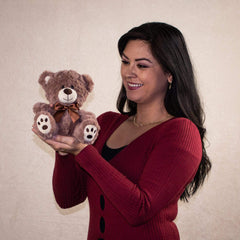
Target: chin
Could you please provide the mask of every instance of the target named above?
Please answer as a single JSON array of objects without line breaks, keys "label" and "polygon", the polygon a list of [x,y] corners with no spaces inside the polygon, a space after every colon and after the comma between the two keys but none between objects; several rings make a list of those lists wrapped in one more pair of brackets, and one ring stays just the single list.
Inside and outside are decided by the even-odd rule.
[{"label": "chin", "polygon": [[144,101],[139,100],[141,99],[131,98],[127,98],[128,100],[137,104],[140,104]]},{"label": "chin", "polygon": [[127,95],[127,99],[130,101],[137,103],[141,102],[140,101],[139,97],[135,97],[130,95]]}]

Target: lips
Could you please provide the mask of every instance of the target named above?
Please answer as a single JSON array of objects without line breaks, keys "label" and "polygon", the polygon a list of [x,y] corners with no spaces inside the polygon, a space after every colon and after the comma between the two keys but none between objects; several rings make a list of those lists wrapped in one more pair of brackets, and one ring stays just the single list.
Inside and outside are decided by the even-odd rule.
[{"label": "lips", "polygon": [[134,83],[128,82],[127,85],[129,90],[134,90],[138,89],[144,85],[139,83]]}]

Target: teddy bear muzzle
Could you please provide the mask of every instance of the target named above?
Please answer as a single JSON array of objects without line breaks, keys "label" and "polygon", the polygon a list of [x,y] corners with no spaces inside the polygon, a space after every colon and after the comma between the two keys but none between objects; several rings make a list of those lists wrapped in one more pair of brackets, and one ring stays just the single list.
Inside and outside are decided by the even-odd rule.
[{"label": "teddy bear muzzle", "polygon": [[64,88],[60,90],[58,94],[58,98],[61,103],[69,104],[75,102],[77,99],[77,93],[74,89],[68,88]]}]

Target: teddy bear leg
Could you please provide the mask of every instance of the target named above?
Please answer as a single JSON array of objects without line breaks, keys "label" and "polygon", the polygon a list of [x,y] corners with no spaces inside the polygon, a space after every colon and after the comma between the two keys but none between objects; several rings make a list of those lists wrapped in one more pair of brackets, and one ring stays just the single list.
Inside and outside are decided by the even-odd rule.
[{"label": "teddy bear leg", "polygon": [[33,127],[36,130],[39,135],[47,139],[52,138],[52,136],[56,134],[57,132],[57,126],[55,120],[52,115],[48,112],[45,112],[43,111],[35,115]]},{"label": "teddy bear leg", "polygon": [[84,143],[89,144],[93,144],[96,139],[98,135],[99,130],[100,128],[97,122],[96,121],[86,120],[77,125],[74,130],[73,135],[73,136],[77,138],[78,141]]}]

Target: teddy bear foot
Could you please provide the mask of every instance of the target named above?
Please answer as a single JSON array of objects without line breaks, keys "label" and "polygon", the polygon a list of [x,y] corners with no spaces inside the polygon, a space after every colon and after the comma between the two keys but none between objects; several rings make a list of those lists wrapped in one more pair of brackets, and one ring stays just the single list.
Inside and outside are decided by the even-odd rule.
[{"label": "teddy bear foot", "polygon": [[84,129],[84,142],[88,144],[94,143],[93,142],[95,139],[97,132],[97,127],[94,125],[89,125],[91,124],[87,125],[86,125]]},{"label": "teddy bear foot", "polygon": [[46,115],[43,114],[39,115],[39,116],[36,121],[37,121],[37,125],[38,129],[41,133],[45,135],[49,133],[50,133],[51,129],[52,129],[49,117]]},{"label": "teddy bear foot", "polygon": [[35,118],[34,126],[33,127],[38,131],[39,135],[45,138],[52,138],[53,134],[55,134],[57,129],[56,124],[54,119],[50,114],[46,112],[47,113],[41,113],[36,115]]}]

